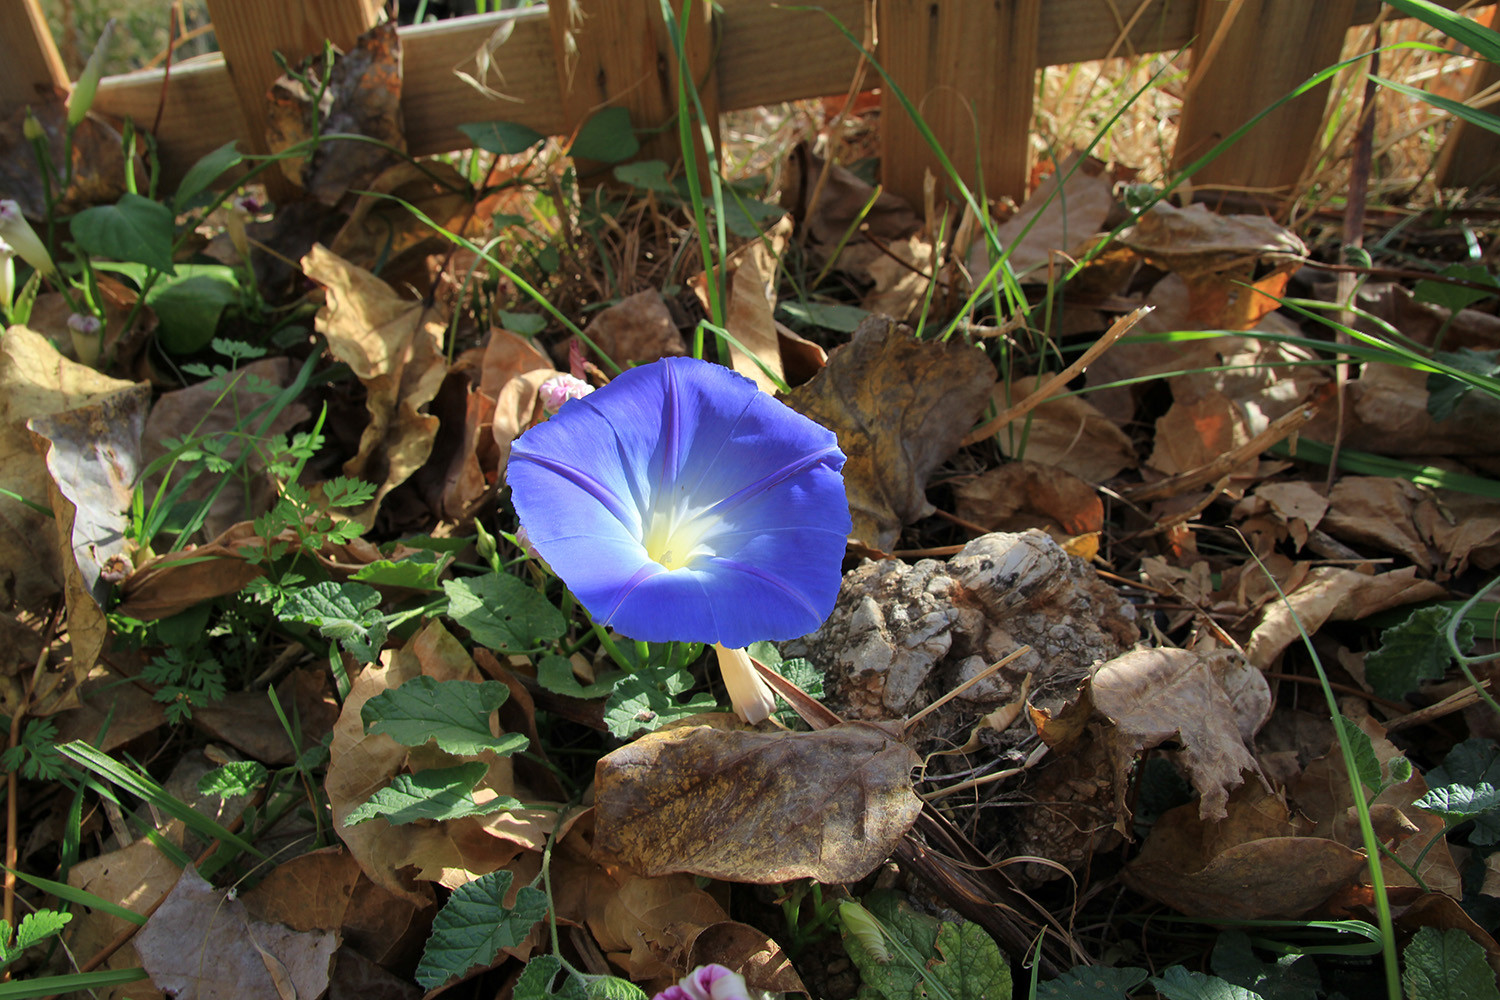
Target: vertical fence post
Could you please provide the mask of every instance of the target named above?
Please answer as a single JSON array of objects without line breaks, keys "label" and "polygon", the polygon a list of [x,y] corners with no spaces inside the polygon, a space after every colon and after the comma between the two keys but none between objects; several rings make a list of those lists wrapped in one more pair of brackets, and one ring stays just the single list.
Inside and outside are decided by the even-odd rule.
[{"label": "vertical fence post", "polygon": [[[1244,0],[1240,3],[1200,2],[1192,69],[1183,103],[1172,168],[1180,171],[1274,101],[1286,95],[1318,71],[1338,61],[1354,12],[1355,0]],[[1195,186],[1220,184],[1257,189],[1260,193],[1285,194],[1296,184],[1315,149],[1328,94],[1326,84],[1280,107],[1209,165],[1197,171],[1192,179]]]},{"label": "vertical fence post", "polygon": [[[225,58],[245,122],[244,134],[253,153],[267,153],[267,92],[281,72],[272,54],[278,50],[292,63],[322,50],[325,38],[343,49],[351,46],[360,34],[375,24],[383,4],[378,0],[206,0],[218,44]],[[266,172],[268,192],[275,201],[283,201],[296,196],[297,190],[277,169]]]},{"label": "vertical fence post", "polygon": [[[1041,0],[881,0],[878,9],[878,59],[922,116],[963,179],[977,193],[981,169],[986,195],[1025,199],[1030,161],[1030,135],[1035,97]],[[922,208],[924,174],[930,169],[937,178],[940,193],[948,185],[939,161],[888,86],[881,97],[882,176],[886,189]]]},{"label": "vertical fence post", "polygon": [[[1455,121],[1444,143],[1434,170],[1437,182],[1442,187],[1475,187],[1500,181],[1500,136],[1461,120]],[[1500,65],[1479,57],[1469,76],[1469,83],[1464,96],[1470,97],[1500,83]],[[1491,28],[1500,27],[1500,6],[1492,6],[1477,19]],[[1492,114],[1495,109],[1492,104],[1487,110]]]},{"label": "vertical fence post", "polygon": [[[635,129],[643,132],[638,160],[660,159],[672,164],[680,160],[677,125],[677,59],[658,0],[553,0],[548,6],[564,121],[571,132],[605,106],[625,107]],[[686,54],[690,74],[697,85],[717,150],[719,142],[718,82],[712,59],[712,4],[706,0],[690,0]],[[579,174],[586,178],[599,170],[595,164],[582,163]],[[702,148],[694,148],[701,170],[708,165]],[[672,0],[680,18],[682,5]]]},{"label": "vertical fence post", "polygon": [[6,112],[36,101],[40,95],[57,90],[67,91],[69,79],[49,28],[36,0],[0,0],[0,38],[5,39],[5,57],[0,60],[0,111]]}]

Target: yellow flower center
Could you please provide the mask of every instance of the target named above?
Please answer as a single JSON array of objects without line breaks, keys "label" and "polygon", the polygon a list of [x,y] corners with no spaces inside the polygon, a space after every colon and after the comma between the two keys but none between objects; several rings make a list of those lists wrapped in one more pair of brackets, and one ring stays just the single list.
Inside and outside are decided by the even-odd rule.
[{"label": "yellow flower center", "polygon": [[703,543],[703,539],[720,523],[721,518],[700,512],[669,509],[652,511],[646,525],[642,541],[648,556],[668,570],[674,570],[691,564],[696,558],[713,555],[713,550]]}]

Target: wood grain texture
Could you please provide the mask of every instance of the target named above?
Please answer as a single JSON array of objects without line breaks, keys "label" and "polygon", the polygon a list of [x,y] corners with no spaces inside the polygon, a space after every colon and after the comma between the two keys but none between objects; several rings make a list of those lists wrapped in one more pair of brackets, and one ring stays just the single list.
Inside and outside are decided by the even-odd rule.
[{"label": "wood grain texture", "polygon": [[[1184,169],[1274,101],[1286,95],[1318,71],[1338,61],[1354,12],[1354,0],[1242,0],[1240,4],[1210,3],[1201,5],[1193,68],[1184,99],[1173,163],[1175,171]],[[1232,186],[1272,195],[1285,193],[1295,185],[1315,148],[1329,92],[1326,83],[1274,111],[1210,164],[1193,173],[1194,186]]]},{"label": "wood grain texture", "polygon": [[[978,193],[981,168],[986,192],[991,198],[1004,194],[1023,201],[1027,187],[1041,0],[883,0],[879,7],[879,61],[925,120],[967,186]],[[937,178],[939,197],[954,195],[940,162],[890,88],[883,89],[881,110],[882,172],[885,188],[916,206],[923,205],[923,178],[929,170]]]},{"label": "wood grain texture", "polygon": [[[1458,119],[1454,124],[1445,141],[1434,171],[1437,183],[1443,187],[1474,187],[1494,184],[1500,180],[1500,136]],[[1500,65],[1479,59],[1470,73],[1464,96],[1472,97],[1500,82]],[[1476,20],[1492,28],[1500,24],[1500,7],[1492,7]]]},{"label": "wood grain texture", "polygon": [[36,0],[0,0],[0,39],[4,39],[4,51],[0,61],[0,113],[6,113],[37,100],[39,96],[58,90],[66,92],[70,81],[47,23]]},{"label": "wood grain texture", "polygon": [[[612,0],[557,0],[549,6],[553,51],[553,69],[557,76],[565,132],[570,133],[604,107],[625,107],[637,132],[643,132],[638,159],[677,162],[680,157],[676,126],[678,77],[674,47],[658,4]],[[701,0],[692,4],[686,50],[689,66],[717,141],[719,110],[717,74],[713,72],[711,5]],[[598,164],[580,163],[579,172],[583,178],[600,171]]]},{"label": "wood grain texture", "polygon": [[[250,152],[267,153],[267,91],[282,73],[273,54],[279,51],[290,65],[322,51],[325,38],[341,49],[351,47],[360,34],[376,23],[382,6],[378,0],[320,0],[314,4],[302,0],[206,0],[218,44],[226,62],[243,123],[242,137]],[[280,202],[298,192],[274,167],[264,175],[272,198]]]}]

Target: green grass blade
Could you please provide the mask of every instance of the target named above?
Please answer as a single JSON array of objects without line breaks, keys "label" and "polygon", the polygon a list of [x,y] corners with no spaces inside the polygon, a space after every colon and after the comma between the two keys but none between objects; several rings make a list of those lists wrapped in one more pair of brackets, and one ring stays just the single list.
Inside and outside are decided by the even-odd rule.
[{"label": "green grass blade", "polygon": [[[1481,477],[1457,473],[1438,467],[1417,464],[1353,449],[1341,448],[1338,457],[1340,470],[1360,474],[1406,479],[1419,485],[1456,491],[1500,500],[1500,482]],[[1333,449],[1327,444],[1304,437],[1299,437],[1294,454],[1287,442],[1280,442],[1269,449],[1270,454],[1325,465],[1333,458]]]},{"label": "green grass blade", "polygon": [[28,998],[45,997],[79,991],[98,989],[140,981],[147,978],[146,970],[139,968],[132,969],[105,970],[48,977],[30,980],[0,983],[0,1000],[24,1000]]},{"label": "green grass blade", "polygon": [[1500,118],[1489,112],[1468,106],[1460,102],[1447,97],[1386,78],[1371,75],[1371,79],[1388,88],[1426,102],[1493,133],[1500,134]]},{"label": "green grass blade", "polygon": [[1491,62],[1500,62],[1500,34],[1429,0],[1385,0],[1389,5],[1412,17],[1417,18],[1437,28],[1454,40],[1472,49]]},{"label": "green grass blade", "polygon": [[198,836],[211,840],[218,840],[259,858],[264,858],[264,854],[245,840],[166,792],[164,788],[148,776],[124,765],[90,745],[81,741],[72,741],[58,747],[59,752],[97,776],[154,805],[158,810],[184,822]]},{"label": "green grass blade", "polygon": [[111,902],[85,890],[63,883],[35,876],[19,870],[6,869],[25,882],[65,901],[100,910],[139,926],[144,926],[148,918],[130,909]]}]

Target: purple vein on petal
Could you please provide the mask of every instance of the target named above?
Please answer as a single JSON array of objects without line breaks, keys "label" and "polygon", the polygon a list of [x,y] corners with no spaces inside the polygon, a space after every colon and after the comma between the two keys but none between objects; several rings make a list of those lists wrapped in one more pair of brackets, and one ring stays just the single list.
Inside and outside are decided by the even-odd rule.
[{"label": "purple vein on petal", "polygon": [[728,424],[727,428],[711,456],[700,455],[692,460],[698,475],[692,486],[684,491],[683,496],[695,498],[704,480],[719,462],[719,458],[734,439],[734,434],[745,415],[757,401],[753,394],[746,398],[745,403],[741,410]]},{"label": "purple vein on petal", "polygon": [[601,624],[609,624],[614,618],[624,603],[639,585],[649,579],[666,571],[663,567],[654,562],[647,562],[622,584],[608,613],[602,617]]},{"label": "purple vein on petal", "polygon": [[518,449],[513,454],[513,458],[531,462],[567,480],[582,489],[599,502],[624,525],[631,526],[636,519],[633,512],[626,510],[621,501],[610,489],[585,472],[546,456],[538,454],[523,452]]},{"label": "purple vein on petal", "polygon": [[681,405],[682,401],[678,389],[674,365],[667,363],[662,366],[663,394],[662,439],[662,466],[657,482],[658,490],[669,493],[673,492],[680,467],[680,454],[682,427]]},{"label": "purple vein on petal", "polygon": [[722,557],[715,557],[710,561],[719,567],[743,573],[761,580],[781,591],[806,611],[814,622],[821,622],[824,616],[808,599],[803,593],[776,576],[754,565]]},{"label": "purple vein on petal", "polygon": [[719,516],[724,516],[735,507],[755,494],[769,490],[817,465],[830,456],[841,456],[838,446],[832,445],[824,449],[802,456],[716,503],[704,513]]}]

